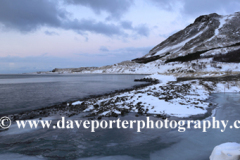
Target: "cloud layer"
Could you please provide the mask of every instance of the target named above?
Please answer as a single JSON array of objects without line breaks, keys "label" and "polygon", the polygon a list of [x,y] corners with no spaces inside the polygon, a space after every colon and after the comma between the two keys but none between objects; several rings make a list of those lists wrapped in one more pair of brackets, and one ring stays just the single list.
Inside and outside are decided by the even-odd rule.
[{"label": "cloud layer", "polygon": [[198,16],[202,14],[209,14],[214,12],[216,13],[225,14],[229,14],[238,11],[240,11],[240,1],[238,0],[151,0],[158,8],[166,10],[173,12],[176,8],[176,5],[181,5],[181,13],[185,15],[192,16]]},{"label": "cloud layer", "polygon": [[97,14],[101,14],[101,12],[105,12],[109,13],[109,17],[108,15],[107,19],[118,19],[122,17],[122,15],[126,13],[133,4],[133,0],[66,0],[66,3],[76,5],[82,5],[90,8]]},{"label": "cloud layer", "polygon": [[[131,0],[118,0],[114,1],[110,0],[90,0],[65,0],[65,5],[81,5],[86,6],[92,9],[94,13],[99,14],[102,12],[107,12],[109,15],[105,21],[98,21],[94,19],[89,19],[84,18],[80,19],[71,19],[70,16],[71,14],[66,11],[66,9],[60,7],[59,1],[44,0],[38,1],[40,0],[22,0],[20,1],[16,0],[12,1],[6,0],[2,0],[0,3],[0,21],[3,25],[6,30],[14,29],[21,32],[26,33],[34,31],[42,27],[46,27],[59,28],[66,30],[71,30],[77,32],[75,33],[86,35],[88,32],[98,34],[102,34],[106,36],[124,36],[124,37],[130,34],[126,32],[126,28],[121,27],[122,22],[118,20],[123,14],[127,12],[130,7],[134,2]],[[131,28],[134,34],[137,34],[141,36],[148,36],[149,33],[147,25],[142,25],[135,28]],[[46,31],[45,34],[50,35],[56,35],[51,33]],[[117,21],[112,22],[108,19],[117,19]]]},{"label": "cloud layer", "polygon": [[[63,3],[59,3],[62,1],[43,0],[39,1],[40,0],[15,0],[11,1],[7,0],[0,0],[0,22],[5,30],[14,29],[21,32],[26,33],[34,31],[42,27],[49,27],[75,31],[76,33],[85,35],[88,33],[102,34],[108,36],[124,36],[135,35],[148,37],[150,33],[149,26],[145,23],[133,26],[131,21],[121,20],[122,17],[129,12],[130,8],[137,2],[133,0],[83,0],[63,0]],[[237,0],[203,0],[199,1],[189,0],[151,0],[153,6],[157,7],[161,10],[166,10],[173,13],[177,6],[181,8],[181,13],[189,16],[193,16],[215,12],[231,12],[240,8],[240,2]],[[102,13],[107,13],[106,21],[99,21],[95,19],[84,18],[78,19],[71,19],[71,14],[65,8],[70,5],[79,6],[84,6],[92,10],[97,16]],[[55,35],[48,32],[44,33],[48,35]]]},{"label": "cloud layer", "polygon": [[0,21],[5,27],[6,28],[10,28],[18,30],[22,32],[26,32],[33,31],[42,26],[44,26],[57,27],[61,25],[61,19],[65,19],[67,15],[67,12],[58,8],[56,2],[54,2],[46,0],[30,0],[32,1],[26,0],[20,0],[22,1],[16,0],[11,1],[7,0],[1,0],[0,3]]},{"label": "cloud layer", "polygon": [[[101,66],[120,62],[124,60],[130,60],[147,54],[152,47],[158,44],[172,34],[182,29],[194,21],[198,16],[215,12],[219,14],[230,14],[240,10],[240,0],[145,0],[49,0],[0,0],[0,39],[1,43],[0,50],[0,73],[21,70],[24,72],[38,70],[50,70],[57,67]],[[47,52],[47,56],[40,56]]]}]

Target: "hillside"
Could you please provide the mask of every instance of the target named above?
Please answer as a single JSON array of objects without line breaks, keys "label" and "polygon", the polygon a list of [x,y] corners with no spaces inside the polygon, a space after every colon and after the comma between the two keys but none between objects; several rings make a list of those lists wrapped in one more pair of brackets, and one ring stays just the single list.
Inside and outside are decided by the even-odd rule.
[{"label": "hillside", "polygon": [[[121,74],[152,74],[156,73],[165,74],[176,74],[179,76],[183,76],[187,74],[196,75],[219,75],[230,74],[228,72],[239,73],[240,51],[240,11],[233,14],[223,16],[215,13],[198,17],[195,21],[184,29],[174,34],[150,50],[149,53],[142,57],[134,59],[131,61],[126,61],[112,65],[100,67],[85,67],[66,69],[61,69],[57,68],[52,71],[46,73],[98,73]],[[42,74],[47,72],[38,72]]]},{"label": "hillside", "polygon": [[[199,17],[191,24],[184,29],[176,33],[158,45],[151,49],[149,53],[142,57],[132,60],[139,63],[145,63],[159,59],[165,62],[170,62],[179,61],[184,62],[197,59],[204,58],[214,57],[217,55],[230,53],[235,51],[239,51],[240,45],[240,12],[231,15],[221,16],[215,13],[208,15],[204,15]],[[225,61],[232,62],[236,62],[232,58]],[[214,59],[217,61],[221,61],[221,59]]]}]

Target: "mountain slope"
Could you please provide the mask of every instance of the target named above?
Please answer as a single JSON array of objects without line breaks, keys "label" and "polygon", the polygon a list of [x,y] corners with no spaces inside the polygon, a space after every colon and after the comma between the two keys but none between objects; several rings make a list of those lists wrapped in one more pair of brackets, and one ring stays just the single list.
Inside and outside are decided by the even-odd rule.
[{"label": "mountain slope", "polygon": [[156,73],[165,74],[176,74],[176,76],[217,76],[227,74],[231,71],[235,74],[240,74],[239,67],[240,69],[240,11],[233,14],[223,16],[215,13],[198,17],[195,21],[184,29],[171,36],[150,50],[149,53],[142,57],[130,61],[126,61],[112,65],[97,67],[84,67],[67,69],[55,69],[51,72],[38,72],[41,73],[88,73],[121,74],[152,74]]},{"label": "mountain slope", "polygon": [[225,52],[238,50],[240,47],[240,11],[230,15],[222,16],[215,13],[198,17],[195,21],[184,29],[178,32],[171,36],[161,43],[153,48],[149,53],[144,56],[140,58],[135,59],[132,61],[139,63],[146,63],[160,59],[165,62],[178,61],[187,61],[200,58],[200,55],[208,56],[218,54],[222,53],[222,51],[226,51]]}]

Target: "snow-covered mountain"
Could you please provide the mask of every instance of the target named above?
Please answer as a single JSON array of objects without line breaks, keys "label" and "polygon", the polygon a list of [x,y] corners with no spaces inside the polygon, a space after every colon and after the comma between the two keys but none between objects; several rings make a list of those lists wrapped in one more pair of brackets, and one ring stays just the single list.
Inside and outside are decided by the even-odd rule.
[{"label": "snow-covered mountain", "polygon": [[174,34],[150,50],[149,53],[142,57],[130,61],[126,61],[112,65],[97,67],[85,67],[66,69],[55,69],[51,72],[38,72],[41,73],[99,73],[122,74],[151,74],[155,73],[166,74],[180,74],[184,76],[187,74],[197,74],[197,76],[210,75],[222,75],[231,71],[239,73],[240,63],[240,40],[240,11],[233,14],[223,16],[215,13],[198,17],[195,21],[184,29]]},{"label": "snow-covered mountain", "polygon": [[240,12],[235,13],[230,15],[222,16],[215,13],[198,17],[195,21],[184,29],[174,34],[158,45],[151,49],[149,53],[142,57],[132,60],[139,63],[146,63],[160,59],[165,62],[180,61],[187,61],[197,59],[201,57],[212,56],[218,54],[224,54],[240,49]]}]

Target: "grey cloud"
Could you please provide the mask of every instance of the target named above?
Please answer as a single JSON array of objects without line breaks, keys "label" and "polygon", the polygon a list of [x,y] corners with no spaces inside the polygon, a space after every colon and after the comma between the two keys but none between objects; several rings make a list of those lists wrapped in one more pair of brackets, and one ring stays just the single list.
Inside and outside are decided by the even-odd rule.
[{"label": "grey cloud", "polygon": [[134,32],[138,35],[148,37],[150,33],[150,30],[146,24],[142,24],[137,26],[132,26],[132,22],[130,21],[123,21],[122,20],[121,25],[124,29],[132,30]]},{"label": "grey cloud", "polygon": [[[22,1],[16,0],[14,2],[7,0],[0,0],[0,22],[7,28],[12,28],[20,31],[25,33],[28,32],[33,31],[43,26],[48,26],[56,28],[62,28],[68,30],[73,30],[80,34],[84,35],[86,31],[97,33],[109,36],[116,35],[125,35],[118,26],[101,22],[97,22],[93,20],[88,20],[84,19],[80,20],[69,20],[67,16],[69,14],[62,9],[59,9],[56,1],[44,0],[38,1],[40,0],[20,0]],[[46,31],[45,34],[49,35],[53,35],[53,32]]]},{"label": "grey cloud", "polygon": [[103,52],[108,52],[109,50],[107,47],[103,46],[101,46],[99,50]]},{"label": "grey cloud", "polygon": [[145,25],[139,25],[139,26],[135,28],[137,34],[143,36],[148,37],[150,33],[150,31],[148,27],[144,24]]},{"label": "grey cloud", "polygon": [[123,21],[122,20],[121,25],[124,29],[133,29],[132,24],[132,22],[128,21]]},{"label": "grey cloud", "polygon": [[238,11],[240,11],[240,1],[238,0],[204,0],[198,1],[188,0],[184,0],[184,9],[183,11],[187,14],[192,14],[196,15],[203,14],[207,14],[215,12],[218,13],[223,11],[224,12],[228,14]]},{"label": "grey cloud", "polygon": [[44,33],[47,35],[51,36],[54,35],[60,35],[58,33],[51,31],[45,31]]},{"label": "grey cloud", "polygon": [[19,30],[23,32],[27,32],[35,30],[39,27],[42,26],[48,26],[57,27],[61,24],[61,20],[62,18],[66,18],[67,12],[58,8],[57,5],[56,1],[42,0],[41,1],[37,0],[20,0],[22,1],[16,0],[11,0],[13,1],[5,0],[1,0],[0,3],[0,22],[2,22],[6,28],[13,28]]},{"label": "grey cloud", "polygon": [[113,18],[116,19],[120,18],[123,14],[127,12],[132,4],[133,4],[133,0],[66,0],[67,3],[72,4],[76,4],[86,6],[91,8],[96,14],[100,14],[103,10],[104,11],[110,14],[109,19]]},{"label": "grey cloud", "polygon": [[167,10],[173,11],[171,10],[175,9],[173,8],[174,6],[172,5],[180,0],[152,0],[150,1],[154,3],[153,4],[160,8]]},{"label": "grey cloud", "polygon": [[[59,7],[59,1],[45,0],[20,0],[11,0],[13,1],[5,0],[0,0],[0,24],[2,24],[4,29],[8,30],[13,29],[17,30],[21,32],[26,33],[36,30],[44,26],[47,27],[60,28],[66,30],[71,30],[86,37],[88,32],[100,34],[107,36],[112,36],[129,37],[129,31],[127,34],[126,30],[132,30],[132,33],[135,33],[141,36],[149,36],[148,28],[145,26],[141,26],[133,27],[132,22],[128,21],[119,21],[118,23],[109,21],[98,21],[91,19],[76,19],[72,20],[69,18],[70,14],[65,10]],[[124,12],[128,10],[129,6],[133,3],[133,0],[118,0],[114,1],[110,0],[81,0],[77,1],[73,0],[68,0],[68,3],[75,4],[85,5],[92,8],[97,12],[105,11],[111,13],[112,17],[117,17],[121,16]],[[43,32],[47,35],[57,35],[56,33],[48,31]]]},{"label": "grey cloud", "polygon": [[177,4],[177,3],[181,3],[183,6],[182,10],[180,11],[184,14],[188,16],[193,16],[195,17],[204,14],[216,13],[223,14],[231,14],[231,13],[239,11],[240,5],[240,1],[238,0],[151,0],[152,3],[158,7],[169,11],[174,11]]},{"label": "grey cloud", "polygon": [[108,36],[117,35],[124,35],[124,33],[119,26],[113,24],[109,24],[101,22],[97,22],[93,20],[89,20],[83,19],[79,21],[79,20],[76,19],[72,21],[68,21],[64,23],[63,23],[62,27],[65,29],[69,30],[73,30],[79,33],[80,34],[84,34],[84,32],[88,31],[96,33],[103,34]]}]

